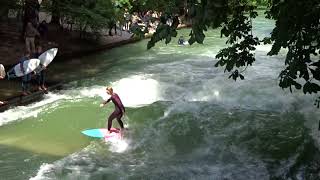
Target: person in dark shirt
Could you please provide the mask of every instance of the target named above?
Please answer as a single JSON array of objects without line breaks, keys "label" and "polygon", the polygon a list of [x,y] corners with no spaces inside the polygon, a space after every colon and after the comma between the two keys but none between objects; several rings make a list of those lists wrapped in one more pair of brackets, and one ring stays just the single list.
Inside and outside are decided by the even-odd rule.
[{"label": "person in dark shirt", "polygon": [[44,20],[39,24],[38,28],[38,32],[39,32],[41,37],[44,39],[46,39],[47,38],[48,28],[47,24],[45,20]]},{"label": "person in dark shirt", "polygon": [[107,87],[106,90],[107,94],[111,95],[111,97],[106,101],[101,104],[100,103],[100,107],[102,107],[107,104],[107,103],[111,101],[113,102],[115,106],[115,110],[113,112],[109,117],[108,119],[107,126],[109,133],[111,133],[110,131],[112,124],[112,120],[116,118],[122,130],[124,129],[124,127],[123,123],[121,119],[123,116],[125,112],[125,108],[122,103],[120,97],[115,93],[113,91],[112,87]]}]

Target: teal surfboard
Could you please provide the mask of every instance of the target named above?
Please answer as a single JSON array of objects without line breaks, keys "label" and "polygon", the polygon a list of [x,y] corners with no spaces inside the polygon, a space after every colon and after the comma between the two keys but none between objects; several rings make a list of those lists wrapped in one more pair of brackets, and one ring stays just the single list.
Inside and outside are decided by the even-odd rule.
[{"label": "teal surfboard", "polygon": [[116,128],[111,128],[111,134],[109,134],[107,129],[90,129],[82,131],[81,133],[87,136],[97,138],[105,138],[105,140],[109,140],[107,139],[117,137],[120,135],[120,129]]}]

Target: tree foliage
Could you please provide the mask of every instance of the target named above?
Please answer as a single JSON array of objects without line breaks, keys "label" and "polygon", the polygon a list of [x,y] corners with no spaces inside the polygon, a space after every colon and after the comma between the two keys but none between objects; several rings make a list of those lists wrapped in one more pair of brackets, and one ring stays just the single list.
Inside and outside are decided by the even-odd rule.
[{"label": "tree foliage", "polygon": [[81,31],[85,32],[89,27],[93,32],[97,32],[102,29],[108,27],[108,25],[111,21],[114,22],[120,20],[119,14],[123,14],[122,11],[126,8],[130,8],[130,4],[128,0],[54,0],[46,2],[45,6],[48,12],[51,12],[57,16],[60,24],[72,24],[79,28]]},{"label": "tree foliage", "polygon": [[[255,48],[258,44],[265,43],[273,44],[268,56],[277,55],[281,49],[286,49],[285,67],[279,75],[279,86],[284,89],[288,89],[292,92],[294,88],[306,94],[312,94],[320,92],[320,61],[319,57],[320,49],[320,0],[305,0],[301,1],[287,0],[49,0],[44,2],[46,9],[54,15],[58,22],[75,24],[82,32],[89,28],[95,32],[117,21],[123,21],[123,14],[125,9],[134,12],[144,12],[149,10],[161,12],[160,22],[147,46],[148,49],[152,48],[156,43],[163,40],[169,44],[172,38],[177,36],[177,28],[179,24],[179,16],[183,15],[191,21],[191,26],[189,44],[199,43],[202,44],[205,38],[205,32],[210,28],[221,28],[221,36],[226,38],[227,47],[220,50],[216,56],[218,62],[214,65],[217,67],[223,67],[226,72],[230,73],[229,77],[235,80],[245,78],[243,72],[255,62]],[[252,20],[258,16],[257,12],[258,6],[266,6],[265,17],[275,21],[275,25],[270,37],[265,37],[260,39],[252,34]],[[18,0],[5,0],[0,2],[0,12],[4,12],[10,9],[21,8],[24,1]],[[147,32],[146,29],[136,27],[134,32],[141,35]],[[319,106],[320,98],[316,100],[315,104]]]},{"label": "tree foliage", "polygon": [[[139,5],[151,10],[161,10],[165,12],[161,22],[156,32],[148,43],[148,48],[152,48],[158,42],[165,39],[168,44],[172,38],[176,36],[176,25],[167,26],[167,20],[176,18],[179,13],[178,7],[186,7],[186,16],[191,19],[191,29],[190,33],[189,44],[198,43],[203,43],[205,36],[205,32],[209,28],[221,28],[221,37],[226,37],[228,47],[220,50],[216,57],[219,61],[214,65],[224,67],[226,72],[230,73],[229,77],[235,80],[245,78],[243,74],[247,67],[252,65],[255,61],[255,46],[261,43],[272,43],[272,48],[268,54],[270,56],[277,55],[281,49],[286,49],[285,68],[279,75],[279,86],[284,89],[288,88],[292,92],[293,88],[301,90],[306,94],[318,93],[320,90],[320,62],[319,58],[320,48],[320,0],[306,0],[302,1],[286,0],[171,0],[167,1],[161,0],[146,0],[139,1]],[[252,20],[258,16],[257,11],[258,5],[266,6],[266,18],[275,20],[275,26],[270,37],[266,37],[262,39],[253,36],[252,31]],[[319,105],[319,98],[315,104]]]},{"label": "tree foliage", "polygon": [[18,9],[22,7],[22,3],[18,0],[1,0],[0,3],[0,14],[1,18],[0,19],[3,19],[3,17],[7,17],[8,13],[10,9]]}]

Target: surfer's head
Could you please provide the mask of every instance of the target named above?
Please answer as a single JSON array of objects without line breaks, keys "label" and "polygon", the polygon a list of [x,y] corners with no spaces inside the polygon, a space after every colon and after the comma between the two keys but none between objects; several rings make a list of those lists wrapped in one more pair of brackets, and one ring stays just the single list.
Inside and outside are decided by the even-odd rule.
[{"label": "surfer's head", "polygon": [[108,95],[109,93],[109,95],[113,94],[113,88],[112,87],[108,87],[106,89]]}]

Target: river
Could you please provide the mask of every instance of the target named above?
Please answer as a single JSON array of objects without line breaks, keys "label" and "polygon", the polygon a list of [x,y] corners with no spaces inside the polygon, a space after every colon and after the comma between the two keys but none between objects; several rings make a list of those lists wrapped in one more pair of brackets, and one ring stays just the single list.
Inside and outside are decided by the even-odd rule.
[{"label": "river", "polygon": [[[285,49],[279,55],[271,57],[266,55],[272,46],[268,45],[258,45],[255,54],[257,61],[244,72],[245,80],[234,82],[223,72],[224,68],[215,68],[215,56],[221,48],[226,46],[225,39],[221,39],[219,30],[209,30],[204,45],[178,46],[175,38],[171,44],[158,43],[152,50],[146,50],[146,40],[80,59],[87,65],[72,65],[75,71],[71,72],[66,71],[65,74],[73,77],[72,81],[64,85],[63,90],[51,92],[38,102],[25,106],[14,107],[0,114],[0,179],[12,180],[17,179],[90,179],[94,180],[111,179],[232,179],[240,180],[287,179],[319,179],[320,160],[318,123],[319,111],[313,104],[315,96],[308,96],[296,91],[292,94],[287,90],[282,90],[278,85],[278,74],[284,67]],[[113,110],[113,104],[108,104],[106,108],[100,108],[99,104],[107,98],[104,88],[111,85],[119,95],[127,109],[125,123],[128,128],[124,140],[120,143],[107,144],[100,140],[86,137],[79,132],[85,129],[104,127],[108,116]],[[274,23],[259,16],[254,22],[254,33],[260,37],[270,34]],[[49,68],[62,71],[66,65],[53,63]],[[180,30],[179,35],[188,36],[189,30]],[[118,126],[115,120],[113,125]]]}]

